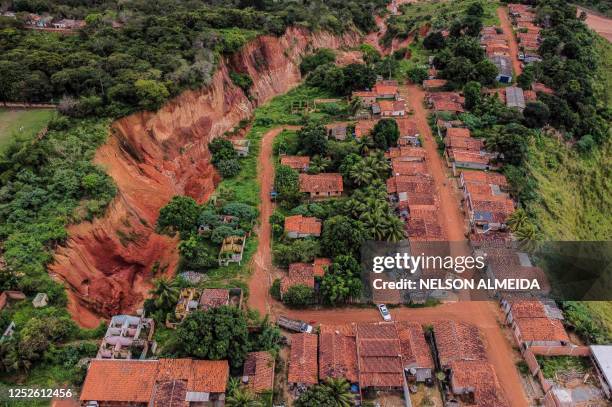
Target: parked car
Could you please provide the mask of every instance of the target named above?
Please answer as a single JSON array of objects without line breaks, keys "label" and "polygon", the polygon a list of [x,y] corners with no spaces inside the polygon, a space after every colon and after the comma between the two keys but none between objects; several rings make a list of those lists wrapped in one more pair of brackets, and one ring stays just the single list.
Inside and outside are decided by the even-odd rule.
[{"label": "parked car", "polygon": [[386,305],[384,304],[378,304],[377,306],[384,321],[391,321],[392,319],[391,315]]}]

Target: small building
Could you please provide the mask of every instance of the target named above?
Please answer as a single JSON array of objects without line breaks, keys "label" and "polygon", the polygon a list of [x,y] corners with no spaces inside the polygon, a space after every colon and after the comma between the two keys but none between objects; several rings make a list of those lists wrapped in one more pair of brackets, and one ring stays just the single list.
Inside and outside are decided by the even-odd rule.
[{"label": "small building", "polygon": [[347,123],[333,123],[325,125],[325,127],[327,132],[327,136],[336,140],[341,141],[345,140],[347,135]]},{"label": "small building", "polygon": [[456,114],[461,113],[465,111],[463,107],[460,103],[454,101],[448,100],[434,100],[432,104],[432,108],[437,112],[447,112]]},{"label": "small building", "polygon": [[314,289],[315,285],[314,272],[314,268],[312,264],[304,263],[293,263],[289,265],[289,269],[287,274],[281,278],[280,288],[281,298],[292,287],[300,285]]},{"label": "small building", "polygon": [[376,94],[372,91],[356,91],[352,93],[352,98],[360,98],[364,107],[369,107],[376,103]]},{"label": "small building", "polygon": [[471,133],[469,129],[468,128],[454,127],[450,127],[452,128],[447,128],[446,132],[446,136],[449,137],[463,138],[467,138],[471,137]]},{"label": "small building", "polygon": [[139,358],[144,359],[150,349],[155,349],[156,343],[152,340],[154,331],[154,320],[143,316],[117,315],[112,317],[95,359],[130,359]]},{"label": "small building", "polygon": [[302,392],[308,387],[318,384],[318,350],[317,335],[306,333],[300,333],[298,334],[292,334],[290,338],[291,347],[288,366],[288,382],[290,389],[296,392]]},{"label": "small building", "polygon": [[246,236],[228,236],[223,240],[218,259],[219,266],[227,266],[231,263],[236,263],[241,264],[243,256],[246,240]]},{"label": "small building", "polygon": [[199,299],[199,308],[205,311],[211,309],[229,305],[230,303],[230,289],[213,289],[209,288],[203,290]]},{"label": "small building", "polygon": [[520,87],[510,86],[506,88],[506,105],[512,108],[516,108],[522,111],[525,107],[525,100],[523,91]]},{"label": "small building", "polygon": [[343,180],[340,173],[322,173],[318,174],[299,174],[299,188],[300,192],[308,194],[311,199],[316,199],[332,197],[337,197],[341,195],[343,191]]},{"label": "small building", "polygon": [[57,29],[60,29],[73,30],[82,28],[86,26],[86,22],[83,20],[66,19],[62,19],[52,23],[53,27]]},{"label": "small building", "polygon": [[315,277],[323,277],[326,272],[328,268],[332,263],[331,259],[327,258],[315,258],[313,265],[313,273]]},{"label": "small building", "polygon": [[441,368],[446,371],[451,368],[452,361],[486,361],[486,355],[485,346],[477,327],[471,324],[448,320],[443,321],[437,321],[433,323],[433,328],[434,340],[438,354],[438,358]]},{"label": "small building", "polygon": [[425,90],[439,90],[443,88],[447,84],[447,80],[441,79],[426,79],[428,80],[424,80],[422,85]]},{"label": "small building", "polygon": [[413,119],[407,118],[401,117],[403,118],[396,118],[395,120],[398,126],[399,133],[398,145],[403,146],[413,146],[420,147],[419,133],[417,123]]},{"label": "small building", "polygon": [[162,406],[202,406],[221,407],[225,405],[225,395],[229,374],[229,365],[227,360],[214,361],[185,359],[161,359],[157,360],[91,360],[80,396],[80,401],[83,406],[126,406],[139,407]]},{"label": "small building", "polygon": [[379,113],[372,112],[376,114],[380,114],[383,117],[395,117],[404,116],[406,112],[405,111],[405,104],[403,100],[382,100],[373,106],[379,105]]},{"label": "small building", "polygon": [[268,352],[264,351],[252,352],[248,353],[247,358],[244,363],[243,369],[242,382],[250,390],[256,394],[272,391],[274,386],[275,361],[273,356]]},{"label": "small building", "polygon": [[291,156],[285,155],[280,157],[280,161],[281,165],[284,165],[289,167],[300,172],[304,172],[308,171],[310,161],[310,157],[306,156]]},{"label": "small building", "polygon": [[455,174],[457,168],[463,168],[483,170],[487,170],[491,169],[490,160],[490,154],[482,151],[471,151],[455,149],[447,149],[446,153]]},{"label": "small building", "polygon": [[378,121],[379,120],[361,120],[356,123],[355,128],[355,137],[358,139],[368,135],[372,130]]},{"label": "small building", "polygon": [[591,354],[591,358],[596,369],[602,390],[608,399],[612,399],[612,345],[590,345]]},{"label": "small building", "polygon": [[301,215],[287,216],[284,221],[284,230],[288,238],[318,237],[321,233],[321,229],[322,225],[319,219],[312,217],[305,217]]},{"label": "small building", "polygon": [[388,82],[379,82],[374,85],[373,91],[378,99],[396,99],[399,97],[399,93],[397,84],[392,82]]},{"label": "small building", "polygon": [[249,140],[245,138],[237,138],[236,137],[229,139],[232,144],[236,152],[240,157],[244,157],[248,156],[250,147],[250,140]]},{"label": "small building", "polygon": [[489,58],[497,68],[498,72],[496,79],[499,83],[512,83],[513,75],[512,65],[511,58],[505,55],[495,55]]},{"label": "small building", "polygon": [[[494,369],[490,363],[480,360],[457,360],[450,363],[449,367],[450,375],[450,380],[451,402],[457,399],[469,406],[485,406],[506,407],[510,406],[504,394]],[[451,405],[459,405],[457,404],[448,404]]]},{"label": "small building", "polygon": [[517,341],[522,347],[526,348],[532,346],[565,346],[570,344],[570,340],[565,330],[561,321],[556,319],[542,318],[520,318],[514,320],[513,327],[514,334]]}]

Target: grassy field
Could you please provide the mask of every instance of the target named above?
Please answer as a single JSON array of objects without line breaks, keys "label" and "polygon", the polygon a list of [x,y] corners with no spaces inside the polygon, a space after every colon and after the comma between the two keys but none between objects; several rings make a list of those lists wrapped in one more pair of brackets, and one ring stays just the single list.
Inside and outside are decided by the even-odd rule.
[{"label": "grassy field", "polygon": [[499,25],[499,20],[497,16],[496,11],[499,5],[499,1],[493,1],[481,2],[477,0],[459,0],[455,1],[441,0],[428,1],[415,3],[408,3],[402,6],[403,14],[401,18],[415,22],[415,26],[419,26],[424,25],[421,23],[427,23],[431,24],[433,28],[438,29],[447,28],[454,18],[462,14],[473,3],[481,3],[484,7],[485,12],[484,25]]},{"label": "grassy field", "polygon": [[0,153],[2,153],[7,145],[13,137],[32,138],[45,126],[52,116],[54,111],[49,109],[33,109],[29,110],[21,109],[8,109],[0,108]]}]

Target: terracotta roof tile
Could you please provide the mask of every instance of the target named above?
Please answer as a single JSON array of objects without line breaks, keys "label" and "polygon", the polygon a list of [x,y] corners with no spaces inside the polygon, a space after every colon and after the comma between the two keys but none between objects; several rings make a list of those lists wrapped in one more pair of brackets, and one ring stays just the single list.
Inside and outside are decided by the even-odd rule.
[{"label": "terracotta roof tile", "polygon": [[398,87],[395,85],[387,85],[379,83],[377,83],[376,85],[375,83],[373,90],[375,94],[379,97],[385,95],[397,94],[398,92]]},{"label": "terracotta roof tile", "polygon": [[341,174],[337,173],[321,173],[316,175],[304,174],[299,175],[300,192],[310,193],[317,192],[321,193],[330,192],[343,192],[343,182]]},{"label": "terracotta roof tile", "polygon": [[[455,150],[461,150],[478,152],[484,149],[484,140],[468,137],[449,135],[447,135],[444,140],[446,147]],[[453,130],[452,128],[448,131]]]},{"label": "terracotta roof tile", "polygon": [[404,363],[404,367],[417,367],[434,369],[435,365],[428,345],[426,341],[423,329],[420,324],[412,322],[401,321],[395,323],[400,341],[401,350]]},{"label": "terracotta roof tile", "polygon": [[440,88],[446,85],[447,81],[448,80],[440,79],[428,79],[423,81],[423,88],[427,89],[431,89]]},{"label": "terracotta roof tile", "polygon": [[328,258],[315,258],[313,266],[314,276],[317,277],[323,277],[325,273],[327,268],[331,265],[332,261]]},{"label": "terracotta roof tile", "polygon": [[386,157],[391,159],[398,158],[412,158],[417,159],[424,160],[426,155],[425,149],[420,147],[415,147],[404,146],[400,147],[393,147],[388,150],[385,154]]},{"label": "terracotta roof tile", "polygon": [[199,302],[201,307],[205,310],[218,307],[229,304],[229,289],[204,289],[201,294]]},{"label": "terracotta roof tile", "polygon": [[379,120],[361,120],[356,123],[355,128],[355,134],[356,138],[360,138],[369,134],[370,132],[374,127],[378,121]]},{"label": "terracotta roof tile", "polygon": [[318,350],[317,341],[317,335],[304,333],[292,334],[290,339],[291,345],[288,373],[288,383],[316,384],[318,382],[317,355]]},{"label": "terracotta roof tile", "polygon": [[321,221],[316,218],[312,217],[305,217],[301,215],[295,215],[286,217],[284,223],[284,228],[285,232],[293,232],[303,234],[309,234],[317,236],[321,235]]},{"label": "terracotta roof tile", "polygon": [[451,373],[451,388],[456,394],[460,394],[467,390],[473,392],[474,396],[474,405],[481,407],[505,407],[509,405],[501,387],[493,366],[489,363],[482,361],[454,361],[450,363]]},{"label": "terracotta roof tile", "polygon": [[490,159],[490,154],[483,154],[479,152],[475,152],[471,151],[456,149],[447,149],[447,152],[451,160],[454,161],[464,163],[469,163],[485,165],[489,163]]},{"label": "terracotta roof tile", "polygon": [[321,380],[329,377],[338,378],[345,378],[351,383],[358,382],[357,351],[355,336],[344,335],[340,329],[334,330],[323,330],[322,326],[321,332],[319,336],[319,376]]},{"label": "terracotta roof tile", "polygon": [[429,175],[428,167],[425,162],[421,161],[408,161],[392,160],[392,175]]},{"label": "terracotta roof tile", "polygon": [[524,318],[546,318],[547,316],[546,311],[544,305],[540,301],[534,300],[523,300],[519,301],[512,302],[511,307],[511,311],[513,319]]},{"label": "terracotta roof tile", "polygon": [[413,119],[407,118],[401,117],[403,118],[396,118],[395,120],[398,126],[400,137],[413,136],[419,134],[417,124]]},{"label": "terracotta roof tile", "polygon": [[472,325],[465,323],[453,321],[439,321],[433,323],[434,336],[440,362],[443,367],[449,365],[452,361],[463,360],[486,360],[485,346],[481,338],[478,328]]},{"label": "terracotta roof tile", "polygon": [[472,171],[468,170],[463,170],[461,173],[461,177],[463,178],[464,182],[481,183],[489,184],[493,185],[497,185],[501,187],[507,187],[508,183],[506,177],[502,174],[495,172]]},{"label": "terracotta roof tile", "polygon": [[296,170],[302,170],[306,169],[309,165],[310,161],[310,157],[306,156],[281,156],[280,161],[281,165],[288,166]]},{"label": "terracotta roof tile", "polygon": [[314,288],[315,284],[314,277],[314,269],[313,265],[306,263],[293,263],[289,265],[289,270],[286,276],[281,279],[281,293],[286,293],[290,287],[298,285],[304,285],[309,287]]},{"label": "terracotta roof tile", "polygon": [[403,100],[381,100],[378,104],[380,108],[381,113],[389,113],[394,112],[405,111],[405,104]]},{"label": "terracotta roof tile", "polygon": [[522,340],[525,341],[557,341],[570,342],[569,338],[563,326],[562,322],[556,319],[542,318],[520,318],[514,322],[520,331]]},{"label": "terracotta roof tile", "polygon": [[243,376],[248,377],[247,387],[256,393],[258,393],[272,390],[274,383],[274,375],[275,361],[273,356],[268,352],[262,351],[260,352],[252,352],[248,354],[243,369]]}]

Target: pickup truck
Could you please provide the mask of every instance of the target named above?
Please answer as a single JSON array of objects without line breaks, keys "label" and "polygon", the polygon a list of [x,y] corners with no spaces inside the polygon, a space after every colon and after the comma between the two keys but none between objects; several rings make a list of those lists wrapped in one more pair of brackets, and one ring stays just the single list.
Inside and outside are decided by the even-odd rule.
[{"label": "pickup truck", "polygon": [[290,319],[281,315],[277,320],[277,324],[281,327],[295,332],[304,333],[313,333],[313,327],[307,323],[303,321]]}]

